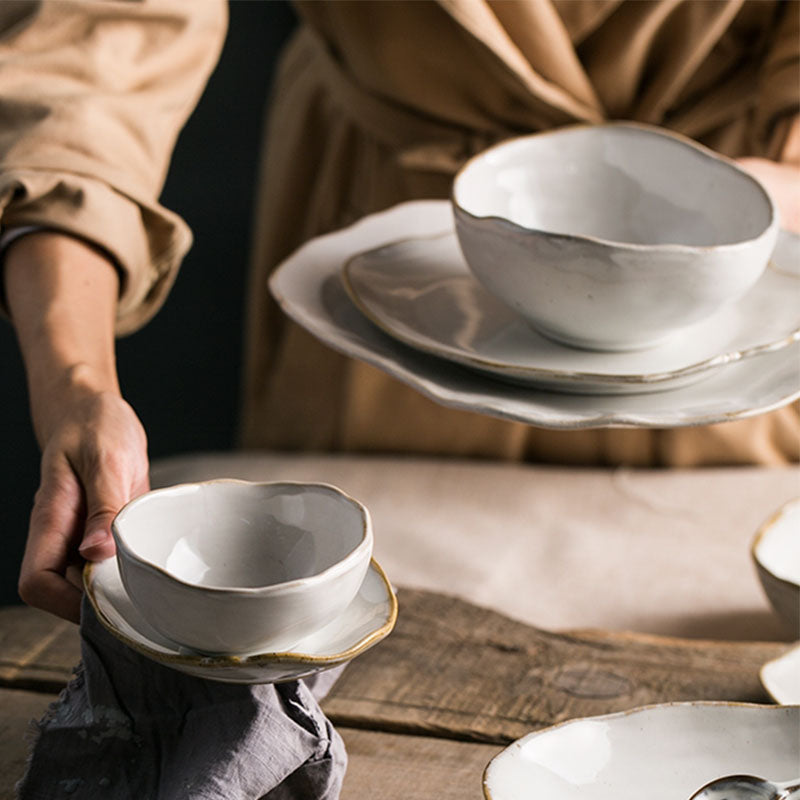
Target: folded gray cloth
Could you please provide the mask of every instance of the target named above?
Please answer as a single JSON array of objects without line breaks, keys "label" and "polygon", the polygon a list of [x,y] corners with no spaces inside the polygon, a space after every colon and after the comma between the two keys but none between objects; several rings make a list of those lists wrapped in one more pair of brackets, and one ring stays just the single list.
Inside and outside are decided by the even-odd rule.
[{"label": "folded gray cloth", "polygon": [[38,726],[27,771],[17,788],[19,800],[324,800],[337,799],[347,762],[343,742],[322,712],[314,694],[328,688],[336,674],[322,673],[320,681],[298,681],[269,685],[226,684],[192,677],[150,661],[120,642],[103,628],[85,598],[81,622],[82,660],[73,680]]}]

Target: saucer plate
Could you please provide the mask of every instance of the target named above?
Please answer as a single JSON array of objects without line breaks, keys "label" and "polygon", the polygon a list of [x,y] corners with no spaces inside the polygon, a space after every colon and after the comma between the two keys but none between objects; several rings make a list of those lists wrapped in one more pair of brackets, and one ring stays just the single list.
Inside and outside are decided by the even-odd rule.
[{"label": "saucer plate", "polygon": [[562,345],[536,332],[525,320],[483,288],[470,271],[462,255],[456,235],[451,231],[432,236],[406,239],[356,255],[342,267],[346,290],[363,314],[388,334],[414,348],[505,379],[532,384],[543,388],[582,393],[622,393],[659,391],[688,384],[729,363],[785,347],[800,338],[800,238],[783,231],[774,255],[758,282],[744,297],[707,319],[680,331],[658,346],[636,351],[614,352],[587,351]]},{"label": "saucer plate", "polygon": [[329,624],[300,641],[292,651],[246,653],[228,656],[207,656],[182,648],[154,630],[140,614],[129,598],[122,583],[116,558],[110,558],[102,562],[87,565],[84,570],[84,585],[90,601],[101,623],[118,639],[147,658],[193,676],[230,683],[273,683],[298,679],[347,662],[384,639],[393,629],[397,614],[397,600],[385,574],[374,558],[356,597],[343,613]]}]

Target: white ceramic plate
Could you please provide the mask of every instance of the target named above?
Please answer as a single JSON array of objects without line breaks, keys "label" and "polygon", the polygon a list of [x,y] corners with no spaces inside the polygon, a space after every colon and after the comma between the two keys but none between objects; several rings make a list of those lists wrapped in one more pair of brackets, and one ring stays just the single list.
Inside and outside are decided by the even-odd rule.
[{"label": "white ceramic plate", "polygon": [[758,356],[729,364],[703,380],[671,391],[623,395],[581,395],[541,391],[531,387],[511,384],[412,349],[385,334],[361,314],[345,292],[340,276],[341,267],[355,255],[400,239],[434,235],[452,226],[452,215],[448,201],[420,201],[404,204],[365,218],[351,227],[310,241],[282,263],[270,279],[270,289],[287,314],[333,349],[372,364],[444,405],[554,429],[571,429],[605,426],[676,427],[740,419],[776,409],[800,397],[800,342]]},{"label": "white ceramic plate", "polygon": [[653,706],[607,716],[574,720],[530,734],[511,744],[491,761],[484,774],[484,795],[490,800],[671,800],[685,800],[707,782],[727,774],[751,774],[779,782],[800,777],[800,706],[770,706],[718,703],[679,703]]},{"label": "white ceramic plate", "polygon": [[783,655],[766,663],[760,671],[760,679],[765,689],[776,702],[786,705],[800,704],[800,643],[789,650]]},{"label": "white ceramic plate", "polygon": [[346,662],[375,645],[389,634],[394,626],[397,613],[397,602],[388,580],[377,562],[373,560],[356,598],[340,616],[323,628],[301,640],[291,652],[253,653],[234,656],[203,656],[181,648],[155,631],[139,613],[128,597],[121,580],[116,558],[110,558],[102,562],[88,565],[84,571],[84,583],[88,596],[101,623],[116,637],[141,654],[164,665],[197,677],[232,683],[273,683],[301,678]]},{"label": "white ceramic plate", "polygon": [[583,393],[622,393],[656,391],[686,385],[731,362],[785,347],[800,338],[800,238],[783,232],[772,261],[756,285],[743,298],[707,320],[679,332],[664,344],[644,350],[621,352],[595,352],[563,346],[537,333],[525,320],[483,288],[468,269],[453,231],[430,237],[405,239],[355,256],[342,268],[346,289],[359,309],[384,331],[412,347],[504,378],[550,389]]}]

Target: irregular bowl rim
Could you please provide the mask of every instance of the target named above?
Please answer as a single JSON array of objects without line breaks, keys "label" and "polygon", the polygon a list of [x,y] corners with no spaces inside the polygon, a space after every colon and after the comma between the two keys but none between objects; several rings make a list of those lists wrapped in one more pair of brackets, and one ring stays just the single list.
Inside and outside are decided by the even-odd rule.
[{"label": "irregular bowl rim", "polygon": [[[117,514],[110,525],[117,551],[147,571],[152,572],[185,590],[198,594],[219,597],[265,597],[275,594],[299,591],[337,576],[349,570],[355,561],[361,561],[365,550],[372,554],[373,536],[371,517],[365,505],[335,485],[323,482],[285,481],[251,481],[229,478],[220,478],[201,481],[186,482],[151,490],[129,501]],[[174,492],[182,488],[224,484],[240,485],[254,488],[273,487],[299,487],[329,491],[353,505],[359,513],[362,527],[360,541],[345,557],[314,575],[259,587],[240,587],[208,586],[189,582],[177,577],[163,567],[148,560],[134,552],[118,528],[118,520],[132,506],[145,499],[157,494]]]},{"label": "irregular bowl rim", "polygon": [[[475,154],[465,161],[455,174],[451,185],[450,198],[456,217],[460,215],[475,223],[495,222],[515,232],[539,235],[570,242],[588,242],[598,245],[636,252],[663,253],[685,253],[726,252],[745,249],[770,236],[779,224],[776,205],[771,195],[761,182],[731,159],[680,133],[645,123],[624,121],[608,121],[601,123],[578,123],[504,139]],[[476,162],[487,156],[491,152],[518,141],[557,135],[569,131],[581,129],[624,129],[637,130],[654,136],[672,140],[726,166],[745,178],[757,189],[765,200],[769,211],[769,220],[763,230],[756,236],[730,243],[705,245],[688,245],[676,243],[646,244],[626,242],[585,234],[571,234],[524,226],[498,215],[476,215],[464,208],[457,199],[456,186],[461,176]]]}]

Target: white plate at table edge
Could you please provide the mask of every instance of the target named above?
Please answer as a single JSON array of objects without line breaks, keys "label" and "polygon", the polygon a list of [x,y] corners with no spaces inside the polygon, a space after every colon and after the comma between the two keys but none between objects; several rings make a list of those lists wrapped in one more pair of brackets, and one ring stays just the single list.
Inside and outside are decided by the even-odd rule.
[{"label": "white plate at table edge", "polygon": [[783,407],[800,397],[800,342],[740,363],[734,363],[690,386],[665,392],[623,395],[583,395],[546,392],[501,381],[409,348],[383,333],[359,312],[345,293],[339,274],[342,263],[357,253],[403,237],[435,233],[450,225],[452,217],[448,201],[411,201],[364,218],[349,227],[310,240],[279,265],[269,280],[270,291],[288,316],[334,350],[369,363],[442,405],[547,428],[564,430],[597,427],[675,427],[706,424],[742,419]]},{"label": "white plate at table edge", "polygon": [[[788,262],[800,248],[800,238],[782,230],[779,244],[761,279],[743,298],[704,321],[679,332],[664,344],[642,351],[610,353],[577,350],[546,339],[486,291],[471,274],[459,250],[453,229],[422,236],[402,238],[353,255],[342,265],[341,274],[346,291],[361,313],[388,335],[413,348],[507,380],[563,391],[614,394],[659,391],[682,386],[730,363],[780,349],[800,339],[800,312],[794,313],[800,304],[793,304],[787,283],[794,278],[796,293],[800,293],[800,271],[796,274],[775,261],[782,257]],[[465,291],[473,305],[472,314],[491,324],[492,334],[489,338],[474,334],[462,345],[443,314],[453,319],[468,317],[461,307]],[[745,328],[752,310],[776,299],[786,299],[777,328],[766,339],[755,321]],[[421,320],[413,313],[407,314],[409,303],[402,298],[408,288],[424,292],[434,287],[440,300],[436,314]],[[425,267],[413,266],[413,247],[427,244],[442,249],[440,266],[435,257]],[[512,346],[513,352],[507,356],[497,350],[498,339]],[[666,366],[650,371],[637,371],[643,361]],[[414,286],[405,285],[403,267],[411,259],[412,266],[404,267]],[[557,367],[543,365],[556,359],[562,363]],[[418,270],[426,283],[419,286]],[[377,282],[371,279],[376,275],[384,279]],[[388,288],[377,288],[389,281]]]},{"label": "white plate at table edge", "polygon": [[[739,710],[762,715],[771,714],[778,718],[780,714],[788,718],[787,727],[791,725],[796,729],[798,744],[800,744],[800,725],[794,726],[792,716],[797,716],[800,723],[800,705],[770,705],[733,701],[701,701],[678,701],[647,705],[601,715],[573,718],[530,732],[507,745],[488,762],[483,773],[482,787],[485,800],[549,800],[549,795],[534,796],[533,792],[538,788],[527,782],[521,787],[511,787],[514,794],[506,793],[499,794],[491,784],[495,782],[494,774],[504,769],[506,761],[515,757],[525,744],[534,740],[542,741],[563,735],[565,731],[599,723],[612,723],[631,717],[658,714],[666,710],[683,710],[701,712],[705,709],[730,709],[734,714]],[[753,771],[751,766],[743,768],[739,766],[719,767],[718,773],[696,778],[696,785],[686,786],[679,798],[684,799],[709,781],[722,775]],[[570,755],[563,746],[556,749],[549,747],[550,756],[556,756],[563,767]],[[791,773],[782,776],[770,775],[769,779],[778,780],[795,779],[800,772],[800,754],[796,769],[790,764]],[[654,747],[650,749],[664,762],[663,748]],[[643,744],[647,744],[644,725],[640,725],[640,734]],[[673,770],[673,775],[681,775],[682,771]],[[747,747],[753,748],[750,740]],[[539,762],[538,766],[548,767]],[[584,782],[581,786],[591,785]]]},{"label": "white plate at table edge", "polygon": [[[341,616],[323,628],[300,641],[293,650],[284,652],[263,652],[235,655],[205,655],[181,648],[153,630],[141,618],[125,592],[115,557],[101,562],[86,564],[83,574],[84,587],[91,604],[101,623],[113,636],[140,654],[161,664],[198,677],[237,683],[270,683],[297,679],[351,660],[384,639],[394,628],[398,610],[396,597],[387,577],[376,560],[372,559],[363,584],[356,597]],[[381,612],[367,630],[343,649],[329,652],[317,642],[314,649],[318,652],[303,652],[304,643],[324,637],[326,631],[340,627],[344,618],[366,608],[371,603]],[[364,595],[377,589],[381,601],[371,600]],[[95,591],[96,582],[102,582],[106,591]],[[118,616],[128,631],[113,620]]]},{"label": "white plate at table edge", "polygon": [[765,663],[761,668],[759,674],[760,680],[764,688],[774,701],[783,705],[800,705],[800,641],[780,656]]}]

